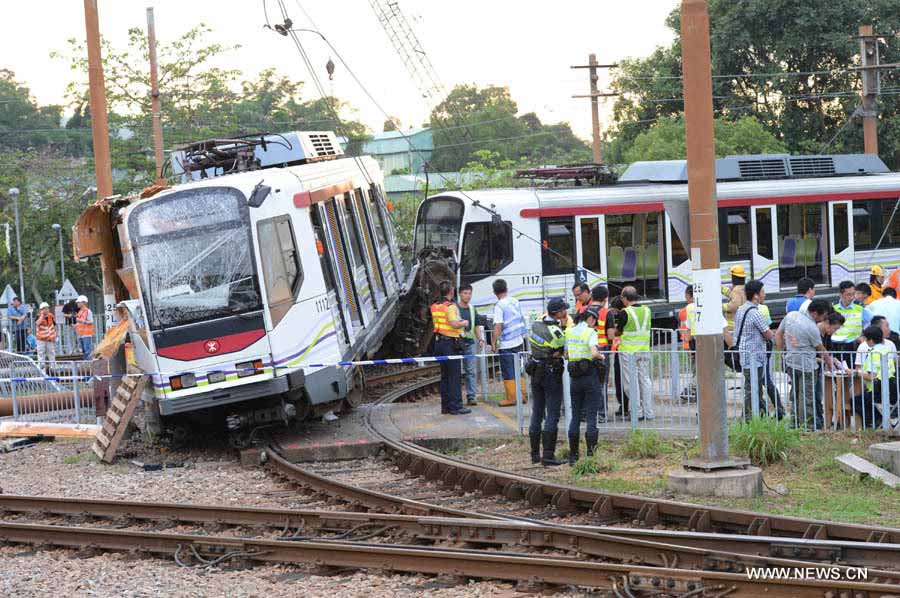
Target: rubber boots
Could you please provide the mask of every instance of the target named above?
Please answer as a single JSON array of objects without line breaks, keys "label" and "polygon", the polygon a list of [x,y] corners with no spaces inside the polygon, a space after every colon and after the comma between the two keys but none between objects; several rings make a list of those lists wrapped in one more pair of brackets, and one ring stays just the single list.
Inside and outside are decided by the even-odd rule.
[{"label": "rubber boots", "polygon": [[568,438],[569,442],[569,448],[570,448],[568,460],[569,465],[574,465],[579,459],[579,436],[571,436],[571,434]]},{"label": "rubber boots", "polygon": [[512,406],[516,404],[516,399],[515,395],[516,391],[516,380],[503,380],[506,398],[498,404],[502,407]]},{"label": "rubber boots", "polygon": [[542,455],[540,461],[543,466],[558,466],[563,464],[563,461],[557,460],[555,457],[555,450],[558,433],[556,429],[552,431],[544,431],[541,436],[543,447]]},{"label": "rubber boots", "polygon": [[589,457],[593,456],[598,442],[599,433],[586,433],[586,447],[587,445],[586,453]]},{"label": "rubber boots", "polygon": [[529,432],[531,455],[531,460],[532,464],[536,464],[541,463],[541,436],[540,432],[535,433],[533,432]]}]

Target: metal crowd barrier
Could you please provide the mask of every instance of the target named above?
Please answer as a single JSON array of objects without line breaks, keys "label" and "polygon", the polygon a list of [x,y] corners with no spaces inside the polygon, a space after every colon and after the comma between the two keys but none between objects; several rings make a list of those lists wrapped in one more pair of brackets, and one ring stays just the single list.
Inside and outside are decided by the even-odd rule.
[{"label": "metal crowd barrier", "polygon": [[[57,356],[79,355],[82,353],[75,330],[75,326],[58,321],[57,325],[56,352]],[[3,350],[16,351],[12,322],[5,318],[0,323],[0,330],[3,334],[0,338]],[[93,338],[94,348],[102,340],[105,334],[105,320],[95,314],[95,328]],[[28,314],[27,326],[33,334],[36,330],[34,322],[34,314]],[[25,351],[22,353],[34,354],[34,351]]]},{"label": "metal crowd barrier", "polygon": [[[878,377],[869,384],[857,361],[857,353],[831,353],[833,360],[848,363],[853,366],[829,371],[818,359],[813,371],[793,370],[785,364],[784,352],[769,352],[763,369],[749,367],[739,374],[725,367],[724,380],[727,421],[731,423],[762,415],[787,420],[791,426],[812,431],[848,429],[853,430],[880,428],[886,431],[898,426],[898,397],[900,393],[900,362],[895,354],[895,375]],[[598,429],[605,431],[645,428],[663,431],[696,431],[699,420],[696,383],[696,353],[682,347],[676,331],[665,330],[655,334],[651,351],[633,359],[621,354],[606,353],[610,362],[605,391],[601,391],[605,408],[605,418],[600,418]],[[476,396],[494,403],[505,398],[498,355],[482,355],[471,361],[476,371]],[[523,352],[517,355],[515,365],[516,380],[525,379],[525,385],[517,384],[516,425],[523,434],[529,424],[532,401],[530,379],[523,371],[529,355]],[[564,393],[560,427],[567,427],[572,417],[568,373],[563,374]],[[625,367],[647,374],[642,391],[640,376],[620,372]],[[883,355],[880,372],[889,372],[889,356]],[[638,396],[651,406],[644,414],[638,407]],[[462,397],[466,399],[466,383],[464,374]],[[740,352],[728,352],[739,358]]]},{"label": "metal crowd barrier", "polygon": [[31,357],[6,351],[0,351],[0,420],[6,419],[63,423],[94,423],[96,419],[93,385],[91,378],[91,361],[61,361],[42,369]]}]

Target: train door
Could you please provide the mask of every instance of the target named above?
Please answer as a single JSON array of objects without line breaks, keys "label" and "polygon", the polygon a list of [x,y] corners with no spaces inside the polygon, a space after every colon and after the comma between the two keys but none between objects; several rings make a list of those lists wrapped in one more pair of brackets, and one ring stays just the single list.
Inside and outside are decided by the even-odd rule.
[{"label": "train door", "polygon": [[578,216],[575,221],[576,255],[576,274],[580,281],[584,281],[592,288],[598,284],[606,284],[607,280],[606,269],[606,254],[605,231],[603,223],[603,216]]},{"label": "train door", "polygon": [[774,241],[777,236],[777,229],[774,216],[775,212],[775,205],[751,206],[751,265],[753,278],[763,282],[765,291],[769,293],[779,292],[781,288],[779,261],[779,248]]},{"label": "train door", "polygon": [[347,245],[346,235],[339,219],[337,203],[337,199],[331,199],[319,205],[320,217],[323,222],[330,260],[333,266],[338,300],[346,327],[349,345],[353,344],[363,326],[363,317],[354,272],[354,266]]},{"label": "train door", "polygon": [[353,216],[362,241],[364,258],[369,280],[373,291],[375,309],[380,310],[385,303],[387,295],[386,283],[379,256],[379,250],[376,246],[375,236],[372,224],[372,219],[367,208],[363,190],[355,189],[352,194]]},{"label": "train door", "polygon": [[855,280],[854,274],[855,258],[855,247],[853,229],[853,203],[849,201],[841,201],[828,203],[829,217],[829,231],[830,245],[829,249],[831,286],[836,286],[843,280]]},{"label": "train door", "polygon": [[373,290],[374,284],[370,277],[363,251],[363,246],[361,236],[352,213],[352,197],[350,193],[346,193],[335,199],[334,203],[338,212],[338,221],[347,251],[349,265],[354,281],[364,326],[368,326],[374,318],[375,312],[373,297]]},{"label": "train door", "polygon": [[353,336],[351,305],[344,299],[346,292],[343,287],[344,278],[343,271],[337,258],[337,254],[330,227],[323,224],[329,221],[322,215],[326,213],[323,205],[314,205],[309,208],[310,218],[316,238],[316,248],[319,255],[320,266],[325,282],[327,302],[334,322],[338,340],[342,354],[346,354],[352,342]]},{"label": "train door", "polygon": [[541,219],[542,263],[541,289],[545,300],[554,297],[566,296],[570,304],[573,300],[571,289],[575,282],[576,262],[576,238],[574,217],[553,217]]},{"label": "train door", "polygon": [[677,233],[667,213],[665,217],[666,234],[665,245],[666,249],[667,297],[670,302],[684,302],[684,292],[687,286],[693,284],[692,264],[684,244]]}]

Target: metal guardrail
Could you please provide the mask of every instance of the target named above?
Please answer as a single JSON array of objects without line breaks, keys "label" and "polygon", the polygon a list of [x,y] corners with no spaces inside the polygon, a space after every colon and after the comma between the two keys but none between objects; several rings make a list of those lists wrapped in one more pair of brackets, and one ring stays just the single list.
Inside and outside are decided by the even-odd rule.
[{"label": "metal guardrail", "polygon": [[83,361],[56,362],[43,369],[29,356],[0,350],[0,420],[5,419],[65,423],[94,423],[96,416],[93,385],[91,375],[91,362]]}]

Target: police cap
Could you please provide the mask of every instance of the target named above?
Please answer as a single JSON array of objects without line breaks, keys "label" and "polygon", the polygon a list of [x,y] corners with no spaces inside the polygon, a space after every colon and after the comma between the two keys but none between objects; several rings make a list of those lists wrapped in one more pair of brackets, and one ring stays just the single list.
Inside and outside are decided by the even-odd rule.
[{"label": "police cap", "polygon": [[552,314],[569,309],[569,304],[562,298],[553,298],[548,303],[547,310],[549,314]]}]

